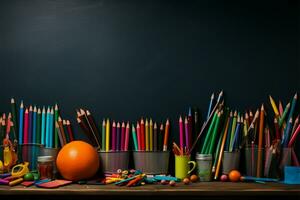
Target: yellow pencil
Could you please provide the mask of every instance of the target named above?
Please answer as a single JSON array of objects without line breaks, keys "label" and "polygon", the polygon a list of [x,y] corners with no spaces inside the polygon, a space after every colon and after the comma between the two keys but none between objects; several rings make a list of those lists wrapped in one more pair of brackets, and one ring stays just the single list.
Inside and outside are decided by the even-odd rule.
[{"label": "yellow pencil", "polygon": [[275,102],[273,98],[272,99],[271,95],[269,95],[269,99],[272,106],[274,112],[277,118],[279,116],[279,112]]},{"label": "yellow pencil", "polygon": [[110,138],[110,124],[109,119],[107,119],[106,124],[106,147],[105,149],[108,153],[109,150],[109,146],[110,140],[109,136]]},{"label": "yellow pencil", "polygon": [[145,127],[145,141],[146,145],[145,143],[146,151],[149,151],[149,126],[148,121],[146,118]]},{"label": "yellow pencil", "polygon": [[149,137],[150,142],[150,146],[149,144],[150,148],[149,148],[151,152],[152,150],[153,152],[153,124],[152,119],[150,119],[149,126],[149,131],[150,139]]}]

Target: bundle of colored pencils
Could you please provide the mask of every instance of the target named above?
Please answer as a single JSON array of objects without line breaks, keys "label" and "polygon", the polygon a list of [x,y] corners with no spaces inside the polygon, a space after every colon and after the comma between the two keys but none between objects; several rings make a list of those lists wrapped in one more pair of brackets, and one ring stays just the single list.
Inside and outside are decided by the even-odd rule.
[{"label": "bundle of colored pencils", "polygon": [[7,139],[14,140],[14,143],[17,143],[17,140],[15,140],[16,136],[15,131],[15,126],[12,118],[12,114],[10,112],[6,118],[6,113],[2,113],[1,117],[0,118],[0,136],[1,144],[2,146],[2,142],[5,138]]},{"label": "bundle of colored pencils", "polygon": [[174,154],[179,155],[185,155],[190,154],[190,150],[192,146],[192,136],[193,124],[191,108],[189,110],[189,115],[184,118],[184,122],[181,116],[179,118],[179,142],[180,146],[178,148],[178,146],[174,141],[173,144],[173,150]]},{"label": "bundle of colored pencils", "polygon": [[97,127],[94,119],[90,111],[89,110],[85,110],[81,108],[80,109],[76,111],[77,115],[77,121],[81,128],[83,132],[88,138],[92,145],[97,147],[99,151],[100,149],[101,151],[100,140],[100,136],[99,131]]},{"label": "bundle of colored pencils", "polygon": [[[48,148],[57,148],[61,145],[62,147],[65,143],[58,139],[62,137],[59,134],[59,128],[55,125],[58,121],[59,115],[59,109],[57,104],[53,107],[54,106],[41,107],[29,105],[31,106],[25,107],[22,100],[20,104],[19,115],[19,144],[31,144],[29,143],[37,144],[41,144]],[[69,131],[69,135],[73,135],[69,138],[74,138],[70,122],[66,121],[66,126]],[[11,101],[12,105],[12,108],[16,106],[13,98]],[[13,112],[16,109],[12,109]]]},{"label": "bundle of colored pencils", "polygon": [[154,122],[153,124],[152,118],[148,122],[148,118],[144,123],[143,117],[139,122],[136,123],[136,128],[133,124],[132,127],[132,136],[134,144],[134,150],[137,151],[167,151],[168,149],[168,142],[170,127],[170,123],[168,119],[166,120],[165,127],[163,123],[162,122],[158,128],[158,123]]},{"label": "bundle of colored pencils", "polygon": [[[277,151],[281,152],[282,156],[286,155],[283,155],[283,150],[287,148],[291,150],[291,159],[292,163],[290,163],[291,165],[300,166],[299,161],[296,154],[294,150],[294,146],[296,141],[296,139],[300,132],[299,115],[296,114],[296,106],[298,98],[297,92],[289,103],[287,103],[284,110],[281,100],[280,102],[279,100],[278,108],[274,100],[270,95],[269,97],[270,103],[274,112],[274,119],[275,137],[276,141],[273,141],[273,146],[276,145],[277,149]],[[281,165],[283,165],[286,158],[282,157],[282,161]]]},{"label": "bundle of colored pencils", "polygon": [[101,136],[102,141],[101,143],[102,147],[102,151],[107,151],[105,152],[114,151],[112,152],[119,151],[128,151],[129,139],[130,125],[128,121],[126,125],[124,121],[122,122],[117,122],[113,121],[111,125],[109,119],[105,120],[104,118],[101,127],[102,127]]}]

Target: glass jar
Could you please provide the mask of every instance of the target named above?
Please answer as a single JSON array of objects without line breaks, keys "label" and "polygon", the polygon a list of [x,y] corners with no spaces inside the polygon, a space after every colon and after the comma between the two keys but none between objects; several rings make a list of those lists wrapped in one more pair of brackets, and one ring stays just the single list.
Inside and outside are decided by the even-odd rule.
[{"label": "glass jar", "polygon": [[39,173],[40,179],[53,179],[54,177],[54,160],[53,156],[39,156],[37,160],[38,171]]},{"label": "glass jar", "polygon": [[212,175],[212,155],[210,154],[198,154],[197,152],[196,156],[196,160],[198,168],[198,176],[200,181],[211,181]]}]

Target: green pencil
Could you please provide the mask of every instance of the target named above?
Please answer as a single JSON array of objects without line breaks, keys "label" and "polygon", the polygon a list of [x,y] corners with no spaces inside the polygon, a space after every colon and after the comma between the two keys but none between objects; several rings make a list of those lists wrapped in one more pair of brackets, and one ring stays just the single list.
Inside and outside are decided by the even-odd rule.
[{"label": "green pencil", "polygon": [[[58,148],[59,140],[58,134],[58,130],[55,126],[54,129],[55,127],[54,140],[54,147],[57,148]],[[55,104],[54,115],[54,119],[56,123],[58,121],[59,111],[58,106],[59,105]]]},{"label": "green pencil", "polygon": [[41,110],[42,109],[38,108],[37,115],[36,134],[36,143],[39,144],[41,143]]},{"label": "green pencil", "polygon": [[101,143],[102,147],[105,147],[106,136],[105,138],[106,134],[106,123],[105,119],[103,119],[102,126],[102,145]]},{"label": "green pencil", "polygon": [[134,147],[135,151],[138,151],[138,147],[136,133],[134,125],[132,123],[132,135],[134,143]]},{"label": "green pencil", "polygon": [[206,152],[206,154],[213,154],[213,149],[215,148],[215,144],[217,136],[218,128],[219,130],[220,119],[222,112],[219,112],[217,116],[216,122],[214,128],[212,135],[212,137],[211,142],[209,147],[207,147]]},{"label": "green pencil", "polygon": [[281,127],[288,112],[290,107],[290,103],[288,103],[285,108],[283,113],[279,120],[279,124],[278,122],[279,127]]},{"label": "green pencil", "polygon": [[201,154],[204,154],[205,150],[210,143],[210,137],[212,136],[210,136],[213,130],[214,126],[217,116],[218,110],[216,110],[213,117],[212,121],[206,135],[203,145],[201,152]]},{"label": "green pencil", "polygon": [[236,127],[237,119],[237,114],[238,116],[237,111],[235,111],[234,114],[232,125],[232,127],[230,137],[230,142],[229,149],[232,149],[233,145],[233,141]]}]

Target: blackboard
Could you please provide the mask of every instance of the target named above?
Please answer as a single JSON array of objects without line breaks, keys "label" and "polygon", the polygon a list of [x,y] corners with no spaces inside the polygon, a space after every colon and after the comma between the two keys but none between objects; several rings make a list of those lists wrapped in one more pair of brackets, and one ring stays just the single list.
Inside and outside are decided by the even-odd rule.
[{"label": "blackboard", "polygon": [[121,120],[137,121],[140,117],[151,117],[158,121],[170,118],[172,122],[172,134],[178,135],[177,122],[179,114],[186,114],[189,106],[198,106],[205,117],[211,92],[224,90],[227,104],[233,109],[243,111],[247,108],[255,109],[264,102],[268,104],[268,95],[272,94],[277,101],[281,99],[285,105],[295,92],[300,91],[299,42],[299,6],[297,2],[284,1],[278,2],[268,1],[234,3],[214,1],[161,1],[83,0],[18,0],[5,0],[0,3],[0,74],[1,85],[0,112],[8,112],[10,98],[15,97],[18,102],[22,99],[26,105],[32,104],[45,105],[59,103],[63,117],[70,119],[75,125],[75,109],[81,107],[90,109],[99,123],[105,117]]}]

